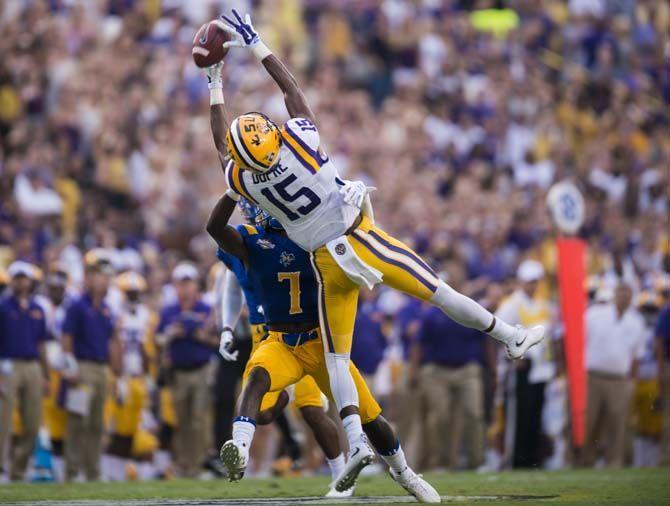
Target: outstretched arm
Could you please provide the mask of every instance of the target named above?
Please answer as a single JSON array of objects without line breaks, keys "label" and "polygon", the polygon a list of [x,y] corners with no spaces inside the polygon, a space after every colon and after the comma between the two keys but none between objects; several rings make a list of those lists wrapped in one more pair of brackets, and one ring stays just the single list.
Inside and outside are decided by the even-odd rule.
[{"label": "outstretched arm", "polygon": [[283,92],[286,106],[291,117],[303,117],[315,123],[314,115],[308,104],[305,96],[293,75],[278,57],[272,53],[268,47],[262,42],[260,36],[255,30],[251,22],[249,13],[242,19],[237,10],[232,10],[234,19],[222,15],[226,23],[221,22],[218,26],[232,35],[234,40],[225,43],[223,47],[243,47],[251,50],[254,55],[264,66],[272,78]]},{"label": "outstretched arm", "polygon": [[226,139],[226,133],[230,123],[229,115],[224,101],[222,88],[223,88],[221,72],[223,65],[223,61],[207,69],[208,87],[210,91],[210,125],[213,138],[218,155],[222,170],[225,172],[227,154]]},{"label": "outstretched arm", "polygon": [[228,224],[230,217],[234,211],[237,202],[230,195],[231,190],[228,191],[217,203],[211,213],[206,226],[207,231],[221,249],[246,262],[247,253],[240,233],[233,227]]},{"label": "outstretched arm", "polygon": [[262,60],[263,65],[267,71],[283,92],[286,107],[289,114],[292,118],[299,117],[309,119],[312,123],[316,124],[314,114],[307,102],[306,96],[299,86],[295,78],[281,60],[275,54],[271,54]]}]

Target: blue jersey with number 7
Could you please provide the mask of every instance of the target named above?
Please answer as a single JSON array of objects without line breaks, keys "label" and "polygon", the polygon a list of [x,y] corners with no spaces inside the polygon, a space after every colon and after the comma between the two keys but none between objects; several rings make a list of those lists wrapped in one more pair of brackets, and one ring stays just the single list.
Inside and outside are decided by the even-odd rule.
[{"label": "blue jersey with number 7", "polygon": [[247,262],[246,269],[248,278],[252,285],[256,297],[261,303],[267,323],[291,323],[318,322],[317,282],[311,264],[309,254],[288,238],[284,232],[247,225],[238,228],[243,239],[247,253]]}]

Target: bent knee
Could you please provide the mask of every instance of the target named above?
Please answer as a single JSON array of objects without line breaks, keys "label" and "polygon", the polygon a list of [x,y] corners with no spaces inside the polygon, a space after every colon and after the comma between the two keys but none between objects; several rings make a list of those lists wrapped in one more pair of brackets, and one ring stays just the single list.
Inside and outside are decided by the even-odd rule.
[{"label": "bent knee", "polygon": [[264,368],[260,366],[255,366],[250,372],[247,381],[247,388],[252,388],[255,390],[265,392],[269,391],[271,384],[271,380],[269,372]]}]

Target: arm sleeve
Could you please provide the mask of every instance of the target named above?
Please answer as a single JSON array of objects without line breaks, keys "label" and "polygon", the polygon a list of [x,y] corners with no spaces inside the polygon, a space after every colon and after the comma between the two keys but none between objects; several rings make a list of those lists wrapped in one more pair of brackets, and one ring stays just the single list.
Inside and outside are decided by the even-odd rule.
[{"label": "arm sleeve", "polygon": [[226,270],[224,277],[221,304],[221,328],[228,327],[234,329],[241,312],[242,306],[243,296],[240,284],[235,275],[231,270]]}]

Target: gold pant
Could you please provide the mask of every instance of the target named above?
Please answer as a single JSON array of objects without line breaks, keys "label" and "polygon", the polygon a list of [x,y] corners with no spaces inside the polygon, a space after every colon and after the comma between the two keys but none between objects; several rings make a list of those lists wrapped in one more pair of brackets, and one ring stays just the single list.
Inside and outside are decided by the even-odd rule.
[{"label": "gold pant", "polygon": [[[310,406],[322,407],[323,403],[321,395],[321,391],[312,376],[306,375],[295,384],[294,389],[294,404],[298,409]],[[252,343],[252,349],[251,354],[252,358],[258,348],[266,342],[264,340],[268,335],[267,327],[263,324],[258,325],[251,325]],[[282,390],[269,392],[264,396],[261,404],[260,411],[274,407]],[[246,367],[243,376],[243,386],[246,384],[250,370]]]},{"label": "gold pant", "polygon": [[[362,260],[382,273],[384,284],[427,302],[436,291],[439,281],[435,273],[416,253],[403,243],[375,226],[369,218],[363,217],[358,227],[348,236],[351,246]],[[319,313],[326,351],[341,354],[350,352],[358,301],[359,286],[353,282],[339,266],[324,245],[312,254],[312,262],[319,285]]]},{"label": "gold pant", "polygon": [[[245,377],[249,374],[254,367],[261,367],[268,371],[271,379],[270,393],[276,395],[290,385],[297,383],[303,379],[311,377],[320,391],[333,401],[325,359],[323,347],[321,338],[315,339],[293,347],[284,343],[281,332],[270,331],[269,336],[250,358],[245,369]],[[356,366],[350,361],[349,368],[358,392],[360,415],[363,423],[369,423],[379,416],[381,409],[369,390]],[[261,409],[271,407],[264,397]],[[319,330],[314,329],[320,334]]]},{"label": "gold pant", "polygon": [[58,405],[58,400],[61,384],[63,380],[59,371],[52,370],[50,373],[49,384],[49,394],[43,401],[44,423],[51,439],[55,441],[63,441],[66,430],[67,412]]}]

